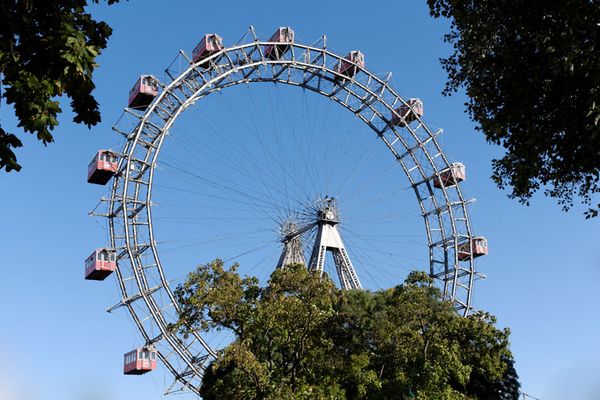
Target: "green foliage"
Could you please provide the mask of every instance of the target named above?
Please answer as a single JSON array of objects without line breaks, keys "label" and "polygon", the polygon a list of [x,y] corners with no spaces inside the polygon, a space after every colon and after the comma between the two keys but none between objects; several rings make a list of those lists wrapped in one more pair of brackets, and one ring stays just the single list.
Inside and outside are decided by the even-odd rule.
[{"label": "green foliage", "polygon": [[592,205],[594,194],[600,191],[600,55],[598,44],[600,37],[600,0],[571,0],[555,1],[531,0],[490,1],[427,0],[433,17],[445,17],[451,20],[451,29],[444,39],[453,45],[454,53],[441,62],[449,77],[444,94],[450,94],[463,86],[469,98],[468,111],[489,142],[503,146],[505,150],[505,157],[493,161],[493,179],[500,188],[512,187],[511,196],[526,204],[536,190],[544,188],[547,195],[557,198],[565,211],[572,206],[574,196],[580,196],[583,203],[591,206],[585,216],[597,216],[600,205]]},{"label": "green foliage", "polygon": [[[95,87],[92,79],[94,70],[97,66],[95,59],[106,46],[112,30],[106,23],[95,21],[90,14],[85,12],[88,0],[6,0],[0,2],[0,69],[2,83],[7,88],[3,94],[8,104],[13,104],[21,128],[26,132],[35,133],[44,144],[54,141],[51,131],[58,125],[57,115],[62,111],[56,98],[66,94],[71,100],[71,107],[75,114],[74,122],[83,123],[90,127],[101,121],[98,104],[92,94]],[[9,133],[0,128],[0,169],[4,168],[8,172],[21,169],[13,149],[21,147],[22,143],[15,134]],[[108,4],[114,4],[120,0],[107,0]],[[94,4],[102,0],[92,0]]]},{"label": "green foliage", "polygon": [[484,313],[462,319],[448,302],[442,301],[439,290],[433,287],[428,275],[418,272],[411,273],[403,285],[384,291],[341,291],[327,278],[308,271],[301,265],[290,265],[273,273],[266,287],[261,288],[255,278],[239,277],[236,264],[226,269],[222,261],[217,260],[207,265],[200,266],[175,293],[182,308],[179,323],[173,327],[188,335],[192,330],[207,332],[217,329],[232,332],[234,339],[207,369],[201,390],[204,399],[379,399],[517,399],[519,386],[508,346],[509,331],[495,329],[493,317]]}]

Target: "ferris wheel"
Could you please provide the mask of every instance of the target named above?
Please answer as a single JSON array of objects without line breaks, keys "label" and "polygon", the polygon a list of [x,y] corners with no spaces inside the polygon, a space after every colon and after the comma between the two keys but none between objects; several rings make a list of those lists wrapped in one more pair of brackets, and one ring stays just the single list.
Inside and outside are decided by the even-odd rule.
[{"label": "ferris wheel", "polygon": [[400,285],[403,273],[416,268],[425,269],[445,296],[463,316],[471,312],[474,281],[482,275],[476,272],[474,259],[488,253],[487,240],[473,234],[467,208],[471,201],[464,198],[460,185],[466,177],[464,164],[450,161],[437,140],[442,130],[431,129],[424,121],[424,105],[420,99],[401,97],[391,84],[391,74],[380,76],[366,69],[365,55],[356,49],[341,55],[328,50],[325,36],[311,45],[298,43],[291,27],[281,27],[267,40],[260,40],[252,27],[238,42],[228,48],[217,34],[206,34],[189,57],[183,50],[166,69],[164,79],[142,74],[129,94],[128,106],[114,129],[124,140],[121,150],[99,150],[88,168],[88,183],[110,184],[110,193],[90,214],[107,218],[110,239],[106,247],[95,250],[85,262],[85,279],[102,280],[114,272],[121,298],[109,311],[126,308],[141,334],[141,346],[125,354],[124,374],[142,374],[154,369],[159,359],[174,378],[166,393],[189,391],[199,394],[204,370],[230,338],[217,333],[195,332],[186,337],[168,327],[177,320],[179,307],[173,292],[195,265],[218,257],[247,266],[249,273],[268,277],[269,272],[291,263],[302,263],[310,269],[333,276],[342,289],[372,289]]}]

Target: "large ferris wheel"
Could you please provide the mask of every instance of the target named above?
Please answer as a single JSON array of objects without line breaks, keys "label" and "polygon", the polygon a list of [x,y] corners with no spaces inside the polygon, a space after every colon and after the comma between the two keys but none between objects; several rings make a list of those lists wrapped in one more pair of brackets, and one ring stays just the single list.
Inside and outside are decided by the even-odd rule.
[{"label": "large ferris wheel", "polygon": [[292,28],[282,27],[268,40],[259,40],[253,28],[237,43],[227,48],[217,34],[206,34],[190,56],[181,50],[161,81],[150,75],[141,76],[129,95],[129,104],[114,130],[124,139],[120,151],[100,150],[88,168],[88,182],[106,184],[112,179],[110,193],[91,214],[107,218],[110,243],[86,259],[86,279],[102,280],[115,271],[121,299],[109,311],[125,307],[142,335],[143,346],[125,355],[125,373],[140,374],[154,369],[157,357],[174,378],[166,393],[188,390],[198,395],[204,370],[229,339],[218,333],[195,332],[186,337],[169,328],[179,315],[173,290],[197,264],[219,257],[246,265],[250,274],[268,276],[270,270],[301,262],[311,269],[335,276],[343,289],[372,289],[397,285],[409,269],[425,268],[446,297],[463,316],[472,310],[473,283],[479,276],[473,259],[488,252],[485,238],[474,235],[460,184],[465,178],[465,166],[449,159],[437,139],[441,132],[426,125],[422,100],[402,97],[391,85],[391,74],[380,76],[367,69],[363,53],[355,50],[343,55],[328,50],[325,36],[311,45],[296,42]]}]

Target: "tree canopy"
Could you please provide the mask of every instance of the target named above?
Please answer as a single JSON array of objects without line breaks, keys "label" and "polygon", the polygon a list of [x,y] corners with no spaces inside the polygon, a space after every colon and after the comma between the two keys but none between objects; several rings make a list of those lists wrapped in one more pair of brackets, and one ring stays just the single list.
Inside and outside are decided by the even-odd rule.
[{"label": "tree canopy", "polygon": [[449,75],[444,94],[450,94],[463,87],[469,99],[467,105],[468,112],[488,141],[505,147],[504,157],[493,161],[493,179],[500,188],[512,188],[510,196],[526,204],[536,191],[543,189],[547,195],[556,198],[565,211],[571,207],[577,196],[588,206],[587,217],[597,216],[600,206],[595,204],[595,196],[600,190],[600,50],[597,45],[600,38],[600,0],[565,0],[561,1],[527,0],[490,1],[427,0],[433,17],[445,17],[451,20],[450,32],[445,35],[445,40],[453,45],[453,54],[442,60],[442,65]]},{"label": "tree canopy", "polygon": [[508,343],[509,330],[494,328],[494,317],[484,313],[464,318],[459,316],[448,302],[444,301],[426,273],[412,272],[403,284],[393,289],[377,291],[341,291],[327,278],[306,270],[303,265],[292,265],[274,271],[266,287],[261,287],[256,278],[239,276],[236,265],[226,269],[222,261],[217,260],[197,268],[175,292],[182,309],[179,322],[174,328],[188,335],[193,330],[203,331],[224,330],[234,337],[207,369],[201,390],[204,399],[417,399],[519,399],[519,385]]},{"label": "tree canopy", "polygon": [[[20,127],[25,131],[36,135],[45,145],[54,140],[51,132],[58,124],[57,116],[62,111],[56,98],[66,95],[71,99],[71,108],[75,114],[74,121],[91,127],[100,121],[99,105],[91,93],[95,87],[92,78],[96,66],[95,59],[106,46],[112,30],[106,23],[96,21],[85,10],[88,0],[6,0],[0,2],[0,71],[2,85],[6,88],[2,94],[8,104],[12,104]],[[4,168],[7,172],[20,170],[14,150],[23,144],[16,134],[7,132],[0,127],[0,169]],[[106,0],[108,4],[114,4],[120,0]],[[97,4],[103,0],[91,0]]]}]

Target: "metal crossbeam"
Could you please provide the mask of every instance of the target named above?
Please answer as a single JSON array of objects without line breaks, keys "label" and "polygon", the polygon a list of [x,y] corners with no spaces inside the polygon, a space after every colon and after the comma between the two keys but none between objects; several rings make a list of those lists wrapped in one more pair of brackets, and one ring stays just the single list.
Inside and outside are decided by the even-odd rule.
[{"label": "metal crossbeam", "polygon": [[157,291],[162,287],[160,286],[156,286],[148,290],[144,292],[146,293],[141,293],[141,292],[123,299],[118,303],[106,310],[109,313],[121,307],[130,305],[131,304],[136,301],[141,299],[145,296],[151,295],[153,293]]}]

